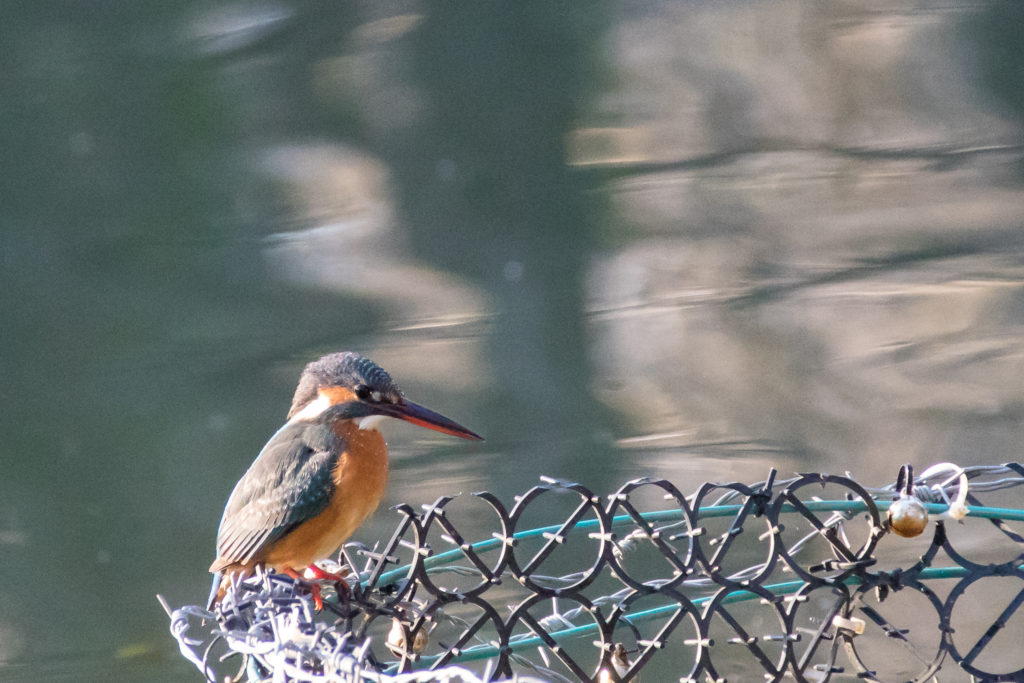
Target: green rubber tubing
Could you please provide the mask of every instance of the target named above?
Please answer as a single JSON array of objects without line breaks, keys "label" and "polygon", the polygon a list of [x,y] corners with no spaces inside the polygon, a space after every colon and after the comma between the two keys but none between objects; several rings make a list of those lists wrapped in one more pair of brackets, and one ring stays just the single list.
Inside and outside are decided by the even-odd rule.
[{"label": "green rubber tubing", "polygon": [[[809,501],[802,504],[811,511],[859,513],[868,510],[864,500],[842,501]],[[1024,510],[975,506],[968,506],[968,517],[973,517],[1014,521],[1024,521]],[[699,508],[698,519],[733,516],[741,510],[742,505],[723,505]],[[462,550],[454,549],[427,558],[423,563],[426,569],[444,565],[462,555]],[[680,521],[683,516],[681,510],[667,510],[640,514],[647,522]],[[560,524],[517,532],[512,537],[517,540],[531,538],[557,532]],[[382,574],[378,581],[378,585],[386,585],[404,577],[410,568],[406,565]],[[502,544],[501,539],[489,539],[472,544],[473,551],[484,552],[499,548]],[[946,512],[949,506],[942,503],[924,503],[929,515],[940,515]],[[588,529],[598,528],[598,519],[577,521],[575,528]],[[629,514],[613,517],[612,526],[627,524],[634,520]],[[874,501],[879,511],[886,511],[893,501]],[[796,509],[788,504],[784,504],[781,512],[792,512]],[[367,581],[362,585],[367,588]]]},{"label": "green rubber tubing", "polygon": [[[802,503],[809,511],[858,513],[868,511],[864,500],[810,501]],[[1017,521],[1024,521],[1024,510],[977,506],[967,506],[968,517]],[[967,568],[957,567],[926,568],[917,574],[918,580],[955,579],[967,576]],[[489,658],[498,655],[498,648],[492,645],[479,645],[463,650],[451,663],[464,662]],[[697,514],[698,519],[734,516],[744,507],[738,504],[702,507]],[[678,605],[672,604],[641,611],[628,617],[629,622],[638,623],[659,618],[679,609]],[[597,635],[597,624],[588,624],[551,633],[553,639],[565,639]],[[423,563],[427,569],[442,566],[462,555],[462,550],[454,549],[427,558]],[[650,522],[678,521],[683,518],[681,510],[668,510],[640,514],[643,519]],[[802,581],[790,581],[762,587],[774,595],[780,596],[794,593],[806,584]],[[513,536],[515,540],[532,538],[557,532],[560,524],[517,532]],[[761,598],[760,594],[749,591],[738,590],[723,599],[723,605]],[[508,646],[513,652],[543,645],[544,641],[538,636],[517,640]],[[378,580],[379,585],[386,585],[405,576],[410,566],[406,566],[384,573]],[[487,552],[498,548],[503,544],[501,539],[488,539],[471,545],[476,552]],[[929,515],[942,515],[950,507],[942,503],[924,503]],[[612,518],[613,527],[636,522],[629,514]],[[585,529],[599,527],[597,519],[577,521],[574,528]],[[699,607],[712,600],[712,595],[691,600],[693,605]],[[886,511],[893,501],[874,501],[879,511]],[[422,664],[429,664],[439,659],[441,655],[425,656],[418,661]],[[781,512],[793,512],[796,508],[784,503]],[[846,583],[859,583],[858,577],[850,577]]]}]

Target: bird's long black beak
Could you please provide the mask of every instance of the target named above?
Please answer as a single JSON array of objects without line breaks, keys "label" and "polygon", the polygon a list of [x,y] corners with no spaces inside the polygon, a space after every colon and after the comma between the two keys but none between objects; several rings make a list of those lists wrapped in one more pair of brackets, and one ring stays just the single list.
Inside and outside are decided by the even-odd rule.
[{"label": "bird's long black beak", "polygon": [[469,440],[482,441],[482,437],[444,416],[420,405],[410,401],[405,401],[399,404],[387,404],[379,406],[376,412],[436,431]]}]

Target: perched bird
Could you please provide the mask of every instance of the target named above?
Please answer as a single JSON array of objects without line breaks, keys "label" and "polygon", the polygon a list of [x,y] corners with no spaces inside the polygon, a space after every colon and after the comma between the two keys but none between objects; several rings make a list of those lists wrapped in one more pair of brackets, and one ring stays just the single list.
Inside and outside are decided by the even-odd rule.
[{"label": "perched bird", "polygon": [[307,365],[300,377],[285,424],[271,438],[231,493],[218,528],[217,555],[209,570],[216,574],[209,607],[220,601],[231,582],[252,574],[258,564],[296,577],[307,567],[319,578],[334,578],[312,564],[331,555],[372,514],[384,494],[389,468],[386,442],[376,427],[382,417],[393,417],[427,428],[471,440],[483,440],[480,436],[443,416],[406,399],[387,372],[368,359],[351,352],[329,354]]}]

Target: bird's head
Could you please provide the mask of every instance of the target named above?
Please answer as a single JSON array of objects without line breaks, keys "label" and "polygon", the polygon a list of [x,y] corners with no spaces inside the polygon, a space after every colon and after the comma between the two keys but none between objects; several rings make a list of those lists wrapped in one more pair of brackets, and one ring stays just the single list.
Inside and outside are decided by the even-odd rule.
[{"label": "bird's head", "polygon": [[341,352],[324,356],[306,366],[300,378],[288,416],[290,420],[315,419],[327,413],[345,419],[355,419],[362,428],[370,428],[376,420],[382,417],[393,417],[430,429],[471,440],[483,440],[480,436],[440,414],[407,400],[387,372],[370,360],[353,352]]}]

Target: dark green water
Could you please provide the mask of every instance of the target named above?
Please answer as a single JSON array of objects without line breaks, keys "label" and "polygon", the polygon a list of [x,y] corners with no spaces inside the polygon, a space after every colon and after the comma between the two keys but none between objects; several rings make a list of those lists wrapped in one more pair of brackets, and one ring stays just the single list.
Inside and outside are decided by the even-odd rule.
[{"label": "dark green water", "polygon": [[[1020,6],[1006,2],[735,2],[595,3],[9,3],[0,10],[0,434],[0,680],[197,680],[196,672],[179,657],[154,594],[180,604],[204,599],[217,523],[230,488],[283,418],[302,363],[330,350],[359,349],[389,369],[408,395],[488,437],[476,446],[398,424],[388,429],[395,470],[385,506],[488,488],[507,501],[547,473],[606,491],[632,476],[664,476],[689,493],[705,480],[760,480],[768,469],[849,471],[868,484],[890,482],[900,463],[1020,461],[1024,411],[1024,65]],[[397,517],[382,507],[358,540],[388,533]]]}]

